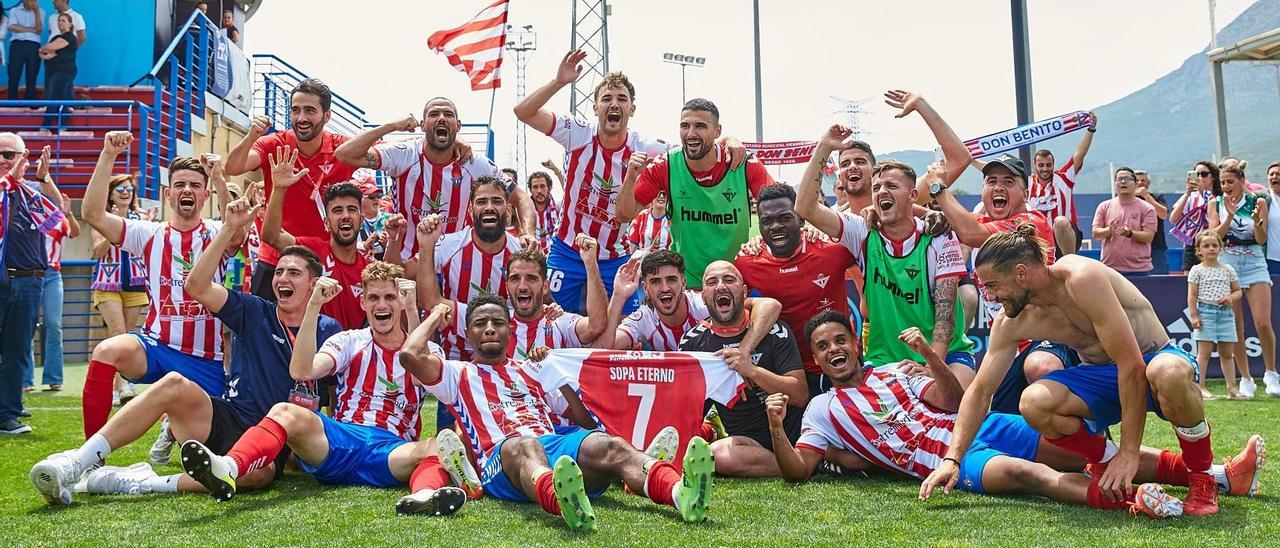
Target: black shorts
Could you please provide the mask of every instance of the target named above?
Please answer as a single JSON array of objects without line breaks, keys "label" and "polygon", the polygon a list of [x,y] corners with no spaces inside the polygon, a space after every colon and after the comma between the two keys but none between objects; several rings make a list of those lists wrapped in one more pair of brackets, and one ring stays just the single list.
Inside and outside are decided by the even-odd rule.
[{"label": "black shorts", "polygon": [[275,265],[268,264],[262,261],[257,261],[253,267],[250,286],[251,293],[264,299],[270,302],[276,302],[276,298],[271,284],[274,274]]},{"label": "black shorts", "polygon": [[977,284],[970,272],[966,272],[961,278],[958,283],[958,287],[968,285],[972,286],[977,287]]},{"label": "black shorts", "polygon": [[[229,405],[224,401],[220,399],[211,398],[212,414],[210,424],[209,433],[204,443],[214,454],[226,455],[250,426],[242,425],[231,410]],[[283,473],[285,462],[292,452],[286,445],[275,460],[275,477],[279,478]]]},{"label": "black shorts", "polygon": [[[760,428],[730,430],[728,435],[745,437],[754,440],[766,449],[773,451],[773,441],[767,423]],[[800,431],[799,425],[799,421],[785,421],[784,424],[789,441],[793,444],[798,440]],[[788,414],[795,413],[803,413],[803,410],[798,408],[788,408]]]},{"label": "black shorts", "polygon": [[1029,355],[1039,352],[1046,352],[1053,355],[1064,364],[1064,369],[1078,366],[1081,362],[1077,352],[1063,344],[1039,340],[1031,341],[1027,349],[1019,353],[1015,358],[1001,384],[993,394],[991,406],[991,412],[1020,415],[1020,400],[1023,392],[1029,385],[1025,376],[1024,365],[1025,361]]}]

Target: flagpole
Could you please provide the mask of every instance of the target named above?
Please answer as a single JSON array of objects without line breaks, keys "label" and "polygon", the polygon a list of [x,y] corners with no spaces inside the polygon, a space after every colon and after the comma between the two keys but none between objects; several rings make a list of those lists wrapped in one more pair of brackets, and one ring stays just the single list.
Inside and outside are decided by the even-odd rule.
[{"label": "flagpole", "polygon": [[491,97],[491,101],[488,120],[488,124],[491,132],[492,130],[492,124],[494,109],[496,101],[496,95],[497,87],[495,86],[492,90]]}]

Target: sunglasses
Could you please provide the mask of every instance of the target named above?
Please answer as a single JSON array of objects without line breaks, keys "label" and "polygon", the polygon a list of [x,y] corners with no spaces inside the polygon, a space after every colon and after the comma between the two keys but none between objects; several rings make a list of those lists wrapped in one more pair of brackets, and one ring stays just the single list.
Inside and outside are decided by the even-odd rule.
[{"label": "sunglasses", "polygon": [[0,151],[0,157],[2,157],[6,160],[13,160],[21,155],[25,155],[25,151]]},{"label": "sunglasses", "polygon": [[120,185],[114,189],[116,192],[125,193],[133,192],[134,188],[132,185]]},{"label": "sunglasses", "polygon": [[1211,176],[1211,172],[1207,171],[1197,171],[1196,174],[1198,177],[1203,178],[1209,177]]}]

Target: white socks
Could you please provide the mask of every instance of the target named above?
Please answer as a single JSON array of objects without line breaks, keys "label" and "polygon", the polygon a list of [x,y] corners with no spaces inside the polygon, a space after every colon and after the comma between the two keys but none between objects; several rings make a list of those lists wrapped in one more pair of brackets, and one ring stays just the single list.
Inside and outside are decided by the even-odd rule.
[{"label": "white socks", "polygon": [[145,480],[145,484],[151,493],[177,493],[179,478],[184,474],[174,474],[167,476],[158,476]]},{"label": "white socks", "polygon": [[1104,454],[1100,462],[1103,463],[1108,463],[1118,452],[1118,445],[1112,440],[1108,439],[1105,442]]},{"label": "white socks", "polygon": [[103,461],[111,453],[112,449],[106,439],[99,433],[94,433],[76,452],[76,461],[79,473]]}]

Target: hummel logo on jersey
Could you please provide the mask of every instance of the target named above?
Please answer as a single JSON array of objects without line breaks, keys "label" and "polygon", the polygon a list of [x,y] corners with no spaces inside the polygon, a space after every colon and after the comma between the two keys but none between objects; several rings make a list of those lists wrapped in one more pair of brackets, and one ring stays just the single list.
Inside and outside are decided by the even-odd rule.
[{"label": "hummel logo on jersey", "polygon": [[825,288],[831,276],[825,273],[812,280],[814,284],[821,288]]},{"label": "hummel logo on jersey", "polygon": [[236,378],[227,383],[227,390],[226,394],[228,399],[234,398],[238,397],[238,383],[240,379],[239,377]]},{"label": "hummel logo on jersey", "polygon": [[732,191],[727,191],[720,194],[725,198],[727,202],[731,202],[734,198],[738,192]]},{"label": "hummel logo on jersey", "polygon": [[911,279],[915,279],[918,275],[920,273],[920,269],[916,267],[912,266],[908,266],[905,270]]},{"label": "hummel logo on jersey", "polygon": [[792,266],[790,267],[783,267],[779,269],[779,274],[785,274],[798,272],[798,266]]}]

